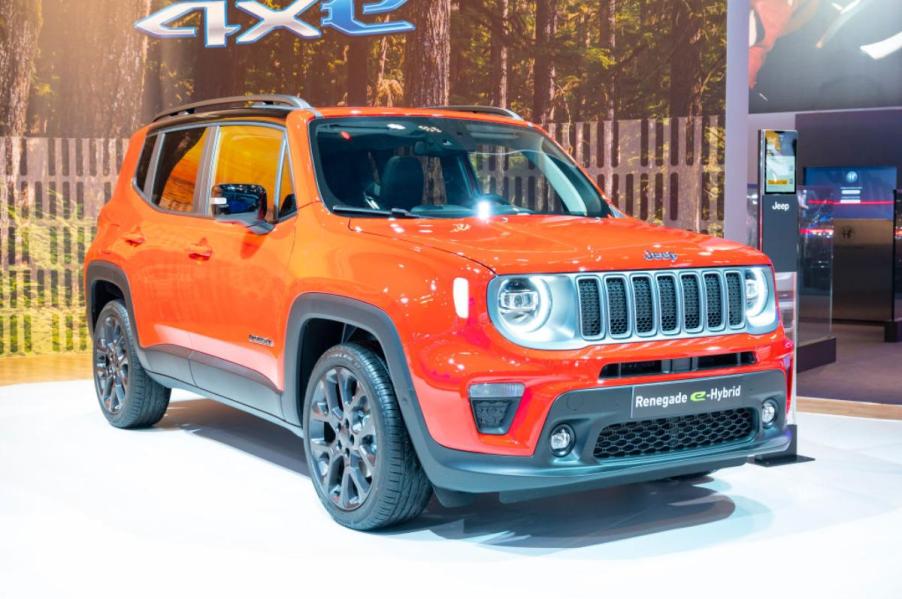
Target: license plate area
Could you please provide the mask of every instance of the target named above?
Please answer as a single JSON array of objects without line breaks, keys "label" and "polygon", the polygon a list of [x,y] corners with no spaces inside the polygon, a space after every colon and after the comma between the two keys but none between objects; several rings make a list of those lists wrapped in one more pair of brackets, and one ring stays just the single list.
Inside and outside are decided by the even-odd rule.
[{"label": "license plate area", "polygon": [[630,419],[641,420],[695,414],[730,409],[748,405],[745,386],[740,377],[713,378],[633,386],[630,408]]}]

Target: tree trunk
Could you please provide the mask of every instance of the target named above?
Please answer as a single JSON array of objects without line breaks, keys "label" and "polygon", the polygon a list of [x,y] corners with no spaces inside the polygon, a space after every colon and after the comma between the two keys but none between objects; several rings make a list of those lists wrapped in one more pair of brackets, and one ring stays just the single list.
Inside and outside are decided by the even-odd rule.
[{"label": "tree trunk", "polygon": [[53,100],[51,117],[48,121],[49,134],[76,137],[115,137],[128,135],[141,125],[148,42],[147,36],[133,29],[130,25],[150,12],[151,0],[84,0],[80,2],[59,2],[45,8],[45,27],[41,42],[42,61],[47,57],[46,66],[51,72]]},{"label": "tree trunk", "polygon": [[450,22],[451,0],[417,0],[410,6],[411,19],[417,26],[416,30],[408,35],[406,40],[404,73],[406,103],[412,107],[448,104],[450,89]]},{"label": "tree trunk", "polygon": [[25,134],[27,125],[28,104],[38,45],[39,32],[42,24],[41,11],[41,0],[4,0],[5,9],[0,17],[0,136],[21,136]]},{"label": "tree trunk", "polygon": [[[612,60],[616,60],[616,6],[617,0],[600,0],[600,46]],[[617,93],[616,76],[616,66],[607,68],[603,79],[604,113],[604,119],[610,121],[615,120],[617,111],[616,104]]]},{"label": "tree trunk", "polygon": [[500,20],[499,24],[493,27],[491,45],[491,64],[492,80],[491,101],[494,106],[507,108],[509,104],[508,84],[509,78],[508,22],[510,15],[510,7],[509,0],[495,0],[495,9]]},{"label": "tree trunk", "polygon": [[347,106],[368,106],[368,92],[369,70],[368,65],[371,39],[367,37],[359,37],[351,40],[348,45],[347,56]]},{"label": "tree trunk", "polygon": [[143,121],[148,122],[157,114],[166,109],[163,86],[163,54],[161,40],[154,40],[149,43],[147,61],[144,73]]},{"label": "tree trunk", "polygon": [[249,46],[238,47],[233,42],[226,48],[205,48],[202,41],[198,41],[193,55],[194,79],[193,100],[198,101],[214,98],[237,96],[244,94],[244,89],[238,74],[245,74],[239,52],[247,52]]},{"label": "tree trunk", "polygon": [[538,123],[546,123],[553,119],[553,108],[555,69],[553,57],[553,44],[556,32],[558,0],[546,0],[537,2],[536,8],[534,77],[533,120]]},{"label": "tree trunk", "polygon": [[672,49],[670,69],[669,105],[671,117],[701,115],[702,58],[701,54],[704,0],[672,0]]}]

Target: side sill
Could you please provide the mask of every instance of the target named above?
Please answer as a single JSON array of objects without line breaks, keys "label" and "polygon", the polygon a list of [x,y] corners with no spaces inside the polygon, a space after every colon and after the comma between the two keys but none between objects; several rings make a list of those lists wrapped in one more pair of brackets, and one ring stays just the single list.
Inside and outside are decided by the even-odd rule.
[{"label": "side sill", "polygon": [[258,409],[200,388],[192,384],[161,374],[147,371],[148,375],[159,383],[167,387],[180,389],[195,393],[202,397],[211,399],[220,403],[260,418],[287,429],[293,432],[299,437],[303,438],[303,429],[299,426],[295,425],[273,415]]}]

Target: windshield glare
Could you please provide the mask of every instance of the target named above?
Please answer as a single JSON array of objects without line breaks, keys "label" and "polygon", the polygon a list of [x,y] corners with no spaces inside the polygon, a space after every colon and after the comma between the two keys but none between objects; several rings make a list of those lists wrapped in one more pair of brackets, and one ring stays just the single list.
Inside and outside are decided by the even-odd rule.
[{"label": "windshield glare", "polygon": [[330,209],[389,215],[392,210],[428,218],[531,214],[607,217],[613,214],[595,187],[559,148],[540,133],[530,128],[459,119],[387,117],[351,117],[315,121],[312,130],[317,176],[324,200]]}]

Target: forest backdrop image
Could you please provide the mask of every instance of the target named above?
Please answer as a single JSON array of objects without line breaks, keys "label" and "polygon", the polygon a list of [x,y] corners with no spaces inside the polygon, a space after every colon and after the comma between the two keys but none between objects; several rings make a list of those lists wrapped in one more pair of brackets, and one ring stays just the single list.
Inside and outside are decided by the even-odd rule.
[{"label": "forest backdrop image", "polygon": [[[407,20],[416,26],[413,33],[353,38],[327,28],[319,40],[303,39],[279,29],[254,44],[205,49],[200,13],[173,24],[198,26],[198,39],[156,39],[134,29],[135,22],[175,2],[165,0],[0,0],[0,277],[0,355],[87,349],[80,264],[94,233],[96,214],[110,195],[129,135],[167,107],[215,97],[265,93],[297,94],[314,105],[405,106],[480,104],[507,107],[542,125],[581,163],[624,213],[659,224],[720,234],[723,220],[723,123],[726,65],[726,0],[410,0],[399,10],[376,17],[361,16],[362,0],[357,1],[358,18],[370,22]],[[246,30],[255,21],[228,1],[228,19]],[[300,17],[319,27],[319,3]],[[291,0],[266,0],[265,4],[284,9]]]},{"label": "forest backdrop image", "polygon": [[[321,40],[304,40],[286,31],[275,31],[256,44],[207,49],[200,39],[154,39],[135,30],[132,23],[173,2],[169,0],[1,0],[0,81],[0,134],[63,137],[125,137],[164,107],[204,98],[251,93],[287,93],[299,95],[316,105],[421,105],[471,103],[507,106],[538,123],[722,114],[724,107],[726,2],[719,0],[411,0],[401,9],[380,18],[411,21],[417,31],[404,35],[354,38],[326,29]],[[229,21],[248,27],[255,20],[230,6]],[[302,15],[309,23],[319,23],[318,4]],[[200,25],[199,12],[179,24]],[[270,6],[287,7],[289,0],[268,0]]]}]

